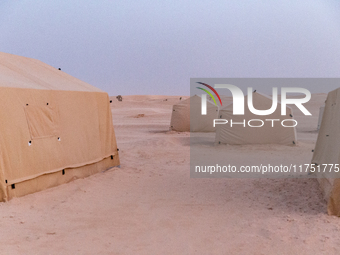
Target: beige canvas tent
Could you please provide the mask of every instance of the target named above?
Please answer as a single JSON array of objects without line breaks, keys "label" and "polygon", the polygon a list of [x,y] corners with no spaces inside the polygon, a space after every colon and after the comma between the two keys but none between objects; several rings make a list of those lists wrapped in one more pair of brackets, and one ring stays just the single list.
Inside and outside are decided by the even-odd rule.
[{"label": "beige canvas tent", "polygon": [[324,111],[325,105],[323,105],[320,107],[319,114],[318,123],[317,130],[319,130],[321,125],[322,118]]},{"label": "beige canvas tent", "polygon": [[0,131],[0,200],[5,201],[17,196],[28,194],[67,182],[75,178],[83,177],[119,165],[119,159],[109,103],[108,94],[57,69],[37,60],[4,53],[0,53],[0,116],[1,120]]},{"label": "beige canvas tent", "polygon": [[312,163],[319,165],[323,170],[324,165],[321,164],[333,164],[331,170],[329,166],[324,172],[320,170],[320,174],[317,170],[315,174],[316,174],[325,199],[328,201],[328,214],[340,216],[340,172],[336,168],[336,164],[340,164],[340,129],[339,131],[340,123],[340,87],[328,94],[317,140],[312,160]]},{"label": "beige canvas tent", "polygon": [[208,100],[207,101],[207,115],[201,115],[201,97],[195,95],[177,104],[173,105],[173,108],[170,125],[170,129],[175,131],[188,132],[213,132],[216,130],[213,126],[213,119],[216,119],[218,115],[218,108],[215,104]]},{"label": "beige canvas tent", "polygon": [[[245,110],[244,115],[233,115],[233,103],[230,104],[224,107],[219,110],[219,118],[222,119],[228,120],[228,124],[216,124],[216,130],[215,143],[222,144],[276,144],[293,145],[297,143],[296,131],[295,127],[283,127],[281,124],[282,120],[287,119],[293,119],[292,110],[291,108],[287,107],[285,116],[281,116],[281,104],[278,103],[276,111],[269,115],[263,116],[255,115],[249,111],[247,103],[247,95],[244,100],[245,104]],[[271,108],[272,104],[272,98],[257,92],[253,92],[253,104],[255,109],[260,110],[266,110]],[[241,123],[245,123],[245,125],[241,124],[230,125],[231,121]],[[274,119],[279,120],[274,122],[266,121],[266,119]],[[263,127],[250,127],[253,126],[258,126],[262,125],[261,119],[263,122]],[[248,120],[256,120],[251,122],[248,126]],[[287,125],[292,125],[295,123],[287,123]]]}]

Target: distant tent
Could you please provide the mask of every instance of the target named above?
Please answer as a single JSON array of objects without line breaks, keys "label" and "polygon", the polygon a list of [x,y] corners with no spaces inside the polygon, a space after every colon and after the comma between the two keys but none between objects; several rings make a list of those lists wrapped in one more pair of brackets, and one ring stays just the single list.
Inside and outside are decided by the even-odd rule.
[{"label": "distant tent", "polygon": [[336,164],[340,164],[340,92],[340,88],[339,88],[328,93],[320,128],[317,139],[315,149],[313,154],[312,163],[319,165],[323,168],[324,164],[333,164],[332,169],[326,169],[325,172],[321,171],[320,173],[316,172],[321,189],[323,192],[324,197],[328,202],[328,213],[331,215],[335,215],[340,216],[340,174],[339,170],[336,170]]},{"label": "distant tent", "polygon": [[318,123],[317,130],[321,129],[320,128],[323,114],[324,113],[325,105],[323,105],[320,107],[319,114]]},{"label": "distant tent", "polygon": [[[286,109],[286,116],[281,116],[281,105],[279,102],[275,112],[269,115],[261,116],[255,115],[249,111],[247,101],[247,95],[244,101],[245,105],[244,109],[246,114],[242,115],[233,115],[233,102],[219,110],[219,118],[227,120],[228,124],[216,124],[216,132],[215,143],[221,144],[276,144],[293,145],[297,143],[296,131],[295,127],[283,127],[280,122],[285,119],[293,119],[292,110],[289,106]],[[253,92],[253,104],[255,109],[260,110],[266,110],[271,108],[272,104],[272,98],[257,92]],[[255,120],[250,122],[250,125],[257,126],[264,124],[262,127],[251,127],[248,125],[248,121],[253,119]],[[230,125],[231,120],[235,123],[245,123],[245,125],[239,124]],[[290,126],[294,124],[291,120],[285,124]],[[275,119],[280,121],[266,121],[266,119]]]},{"label": "distant tent", "polygon": [[0,201],[6,201],[12,198],[35,192],[99,172],[119,164],[119,158],[113,125],[108,94],[101,90],[69,75],[38,60],[18,56],[0,52],[0,91],[1,95],[0,106],[0,117],[2,121],[0,127]]},{"label": "distant tent", "polygon": [[171,130],[185,132],[213,132],[216,130],[213,126],[213,119],[217,119],[218,113],[218,108],[215,104],[208,100],[207,101],[207,115],[201,115],[201,97],[195,95],[179,103],[174,105],[173,106],[170,127]]}]

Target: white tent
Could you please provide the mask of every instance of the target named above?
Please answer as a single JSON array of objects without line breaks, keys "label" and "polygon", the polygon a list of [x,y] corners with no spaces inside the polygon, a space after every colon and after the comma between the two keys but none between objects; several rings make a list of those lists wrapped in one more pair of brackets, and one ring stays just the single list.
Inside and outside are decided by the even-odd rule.
[{"label": "white tent", "polygon": [[213,119],[217,119],[218,115],[218,108],[215,104],[208,100],[207,101],[207,115],[201,115],[201,97],[195,95],[177,104],[173,105],[173,109],[171,118],[170,129],[175,131],[188,132],[213,132],[216,130],[213,126]]},{"label": "white tent", "polygon": [[[247,103],[247,95],[244,100],[245,104],[245,110],[244,115],[233,115],[233,102],[219,110],[219,118],[227,120],[228,124],[216,124],[216,133],[215,142],[221,144],[221,143],[226,144],[275,144],[294,145],[297,141],[295,127],[286,127],[282,126],[281,122],[286,119],[289,119],[285,125],[290,126],[295,124],[291,120],[293,119],[292,110],[289,106],[286,109],[286,116],[281,116],[281,105],[279,102],[274,113],[264,116],[255,115],[249,111]],[[271,108],[272,104],[272,98],[257,92],[253,92],[253,105],[256,110],[266,110]],[[231,121],[234,123],[245,123],[243,124],[235,124],[231,126]],[[277,121],[268,121],[268,119],[274,119]],[[250,127],[253,126],[259,126],[262,125],[261,127]]]},{"label": "white tent", "polygon": [[317,130],[319,130],[321,125],[322,119],[322,118],[324,111],[325,105],[323,105],[320,107],[319,114],[318,123]]},{"label": "white tent", "polygon": [[320,186],[323,192],[324,197],[328,202],[328,214],[340,216],[340,173],[335,164],[340,164],[340,129],[339,131],[340,123],[340,88],[335,90],[328,93],[320,128],[312,160],[312,162],[322,167],[326,164],[332,164],[332,169],[327,169],[323,173],[323,167],[319,174],[316,170],[316,173]]}]

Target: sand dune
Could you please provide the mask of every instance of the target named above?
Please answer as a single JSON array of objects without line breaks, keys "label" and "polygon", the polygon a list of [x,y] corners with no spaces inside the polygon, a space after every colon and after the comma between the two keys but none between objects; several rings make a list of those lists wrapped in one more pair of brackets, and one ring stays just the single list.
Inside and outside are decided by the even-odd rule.
[{"label": "sand dune", "polygon": [[[0,236],[1,254],[340,254],[340,222],[338,218],[326,215],[326,203],[323,199],[315,179],[191,179],[189,171],[190,153],[190,134],[169,131],[169,127],[172,105],[179,101],[179,97],[167,96],[123,96],[123,102],[118,102],[115,96],[111,105],[118,146],[120,150],[121,168],[117,168],[47,190],[19,198],[0,204],[0,213],[2,230]],[[295,147],[270,145],[225,146],[228,156],[241,163],[246,153],[250,158],[260,160],[269,156],[273,162],[279,162],[287,158],[294,162],[310,162],[317,134],[316,130],[318,110],[325,98],[323,94],[313,96],[307,108],[312,111],[314,117],[306,118],[296,111],[296,117],[301,125],[298,129],[299,144]],[[208,136],[207,145],[210,141]]]}]

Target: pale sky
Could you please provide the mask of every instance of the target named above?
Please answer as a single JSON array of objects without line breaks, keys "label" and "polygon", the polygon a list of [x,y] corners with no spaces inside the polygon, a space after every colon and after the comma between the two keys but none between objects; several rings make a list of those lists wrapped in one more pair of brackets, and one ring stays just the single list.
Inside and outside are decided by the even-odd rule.
[{"label": "pale sky", "polygon": [[[38,59],[82,80],[102,89],[112,95],[154,94],[161,95],[189,95],[190,78],[269,77],[340,77],[340,1],[332,0],[296,0],[254,1],[250,0],[210,1],[191,0],[173,1],[134,1],[122,0],[100,1],[78,0],[71,1],[33,0],[0,1],[0,51]],[[333,87],[309,87],[310,92],[329,92]]]}]

